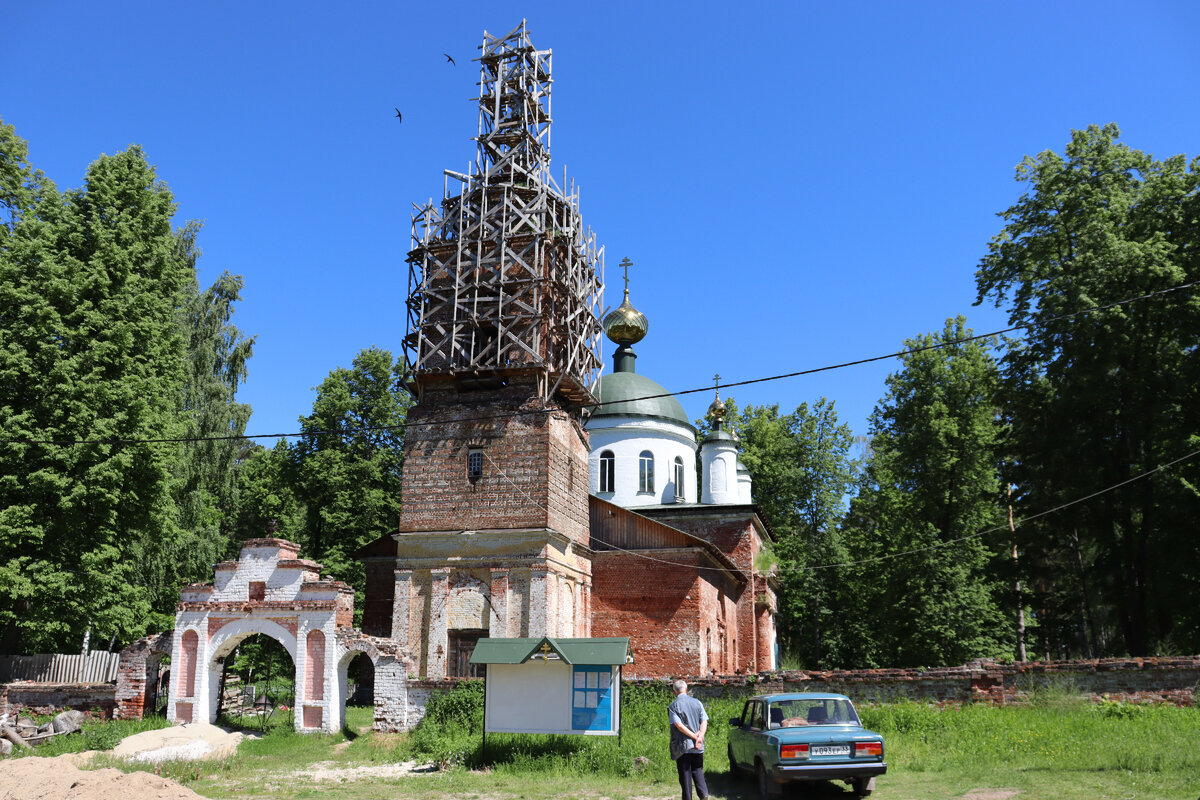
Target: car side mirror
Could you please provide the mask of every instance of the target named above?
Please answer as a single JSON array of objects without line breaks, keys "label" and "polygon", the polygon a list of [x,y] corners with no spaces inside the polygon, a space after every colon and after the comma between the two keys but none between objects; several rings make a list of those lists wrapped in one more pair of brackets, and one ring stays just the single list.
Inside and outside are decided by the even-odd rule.
[{"label": "car side mirror", "polygon": [[741,727],[741,717],[736,717],[729,720],[729,725],[737,727]]}]

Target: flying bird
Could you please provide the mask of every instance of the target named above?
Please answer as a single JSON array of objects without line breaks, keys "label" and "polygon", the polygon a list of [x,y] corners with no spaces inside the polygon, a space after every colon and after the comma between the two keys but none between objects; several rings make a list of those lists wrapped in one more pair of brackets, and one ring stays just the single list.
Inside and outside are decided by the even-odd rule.
[{"label": "flying bird", "polygon": [[402,114],[398,108],[394,107],[396,112],[395,116],[398,120],[402,122]]},{"label": "flying bird", "polygon": [[454,59],[448,54],[447,53],[443,53],[444,57],[448,60],[447,61],[453,65],[457,65]]}]

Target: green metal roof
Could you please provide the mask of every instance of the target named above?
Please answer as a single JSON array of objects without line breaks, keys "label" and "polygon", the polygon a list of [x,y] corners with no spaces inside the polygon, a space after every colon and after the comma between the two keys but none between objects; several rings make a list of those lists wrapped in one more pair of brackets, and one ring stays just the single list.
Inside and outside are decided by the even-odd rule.
[{"label": "green metal roof", "polygon": [[630,651],[629,637],[587,638],[489,638],[479,638],[470,660],[474,664],[520,664],[543,654],[555,653],[566,664],[595,665],[616,665],[628,663]]},{"label": "green metal roof", "polygon": [[680,402],[658,383],[634,372],[613,372],[601,377],[597,394],[602,405],[595,410],[593,417],[612,416],[648,416],[664,418],[679,422],[693,428]]},{"label": "green metal roof", "polygon": [[723,428],[717,428],[708,434],[704,440],[705,442],[716,441],[731,441],[736,442],[737,438],[728,431]]}]

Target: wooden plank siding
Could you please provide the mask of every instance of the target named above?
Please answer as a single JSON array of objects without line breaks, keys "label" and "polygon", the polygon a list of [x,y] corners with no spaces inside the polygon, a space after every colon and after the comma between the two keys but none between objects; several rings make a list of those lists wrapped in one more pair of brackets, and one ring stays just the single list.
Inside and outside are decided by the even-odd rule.
[{"label": "wooden plank siding", "polygon": [[679,548],[699,548],[705,550],[710,557],[731,573],[734,579],[744,583],[749,579],[718,547],[703,539],[671,527],[590,494],[589,498],[590,546],[596,552],[655,550]]}]

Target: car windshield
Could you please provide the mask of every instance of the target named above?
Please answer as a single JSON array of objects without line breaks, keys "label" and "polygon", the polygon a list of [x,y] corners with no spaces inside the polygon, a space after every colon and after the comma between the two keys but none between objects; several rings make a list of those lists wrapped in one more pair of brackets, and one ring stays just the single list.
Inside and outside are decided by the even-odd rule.
[{"label": "car windshield", "polygon": [[845,698],[818,699],[791,699],[770,702],[768,708],[769,729],[818,725],[828,725],[861,724],[851,703]]}]

